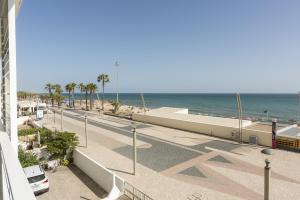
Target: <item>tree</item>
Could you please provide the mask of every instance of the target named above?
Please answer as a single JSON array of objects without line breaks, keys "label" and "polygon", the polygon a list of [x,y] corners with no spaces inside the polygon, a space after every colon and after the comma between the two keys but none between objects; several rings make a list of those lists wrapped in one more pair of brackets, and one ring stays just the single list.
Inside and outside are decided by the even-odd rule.
[{"label": "tree", "polygon": [[86,109],[84,110],[88,110],[87,104],[88,94],[88,90],[87,85],[84,85],[85,97],[85,101]]},{"label": "tree", "polygon": [[85,85],[83,83],[79,83],[78,86],[77,86],[80,91],[80,107],[82,104],[82,91],[83,93],[85,89]]},{"label": "tree", "polygon": [[55,94],[54,94],[53,98],[55,98],[56,102],[57,100],[58,105],[59,107],[61,103],[64,99],[65,98],[61,95],[63,91],[60,85],[59,84],[55,84],[54,87]]},{"label": "tree", "polygon": [[105,88],[105,84],[109,82],[110,80],[109,81],[109,76],[106,74],[102,74],[97,77],[97,81],[100,83],[101,81],[102,85],[102,109],[104,112],[104,93],[105,89],[103,88]]},{"label": "tree", "polygon": [[72,82],[74,83],[71,83],[72,93],[73,105],[74,110],[75,109],[75,105],[74,94],[76,86],[76,83]]},{"label": "tree", "polygon": [[49,97],[51,98],[52,108],[54,105],[54,99],[52,90],[56,89],[55,88],[55,85],[50,84],[52,83],[48,83],[46,84],[44,89],[48,91],[49,95]]},{"label": "tree", "polygon": [[67,84],[65,87],[65,89],[68,93],[68,99],[69,103],[68,101],[69,107],[71,107],[71,100],[70,102],[71,97],[71,93],[73,89],[72,90],[72,85],[71,84]]},{"label": "tree", "polygon": [[97,85],[93,83],[89,83],[88,85],[87,83],[86,89],[88,90],[90,97],[90,110],[92,110],[93,106],[93,98],[92,100],[93,95],[97,89]]},{"label": "tree", "polygon": [[78,138],[75,133],[65,132],[57,132],[53,137],[53,138],[46,143],[47,145],[48,150],[51,154],[51,158],[56,159],[64,159],[64,158],[68,152],[69,151],[73,151],[78,144]]}]

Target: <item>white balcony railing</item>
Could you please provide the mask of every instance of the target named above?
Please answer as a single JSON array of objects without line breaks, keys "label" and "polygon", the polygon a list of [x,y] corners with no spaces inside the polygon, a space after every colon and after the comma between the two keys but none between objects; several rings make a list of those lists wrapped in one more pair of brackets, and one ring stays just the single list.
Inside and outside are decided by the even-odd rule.
[{"label": "white balcony railing", "polygon": [[6,132],[0,132],[0,155],[1,153],[0,160],[0,200],[36,200],[36,199],[30,186],[24,173],[17,156],[16,152],[15,152]]}]

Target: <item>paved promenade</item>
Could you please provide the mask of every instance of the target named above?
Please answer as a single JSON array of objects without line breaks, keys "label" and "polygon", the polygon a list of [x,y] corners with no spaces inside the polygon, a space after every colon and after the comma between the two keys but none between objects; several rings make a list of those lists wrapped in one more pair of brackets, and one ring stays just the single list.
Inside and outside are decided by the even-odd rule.
[{"label": "paved promenade", "polygon": [[[83,147],[85,143],[83,111],[65,111],[63,123],[64,130],[76,132],[80,139],[80,149],[97,161],[118,174],[130,183],[156,200],[177,199],[220,199],[263,199],[263,175],[264,159],[259,151],[263,148],[239,144],[229,141],[183,131],[147,124],[138,124],[137,129],[137,174],[132,176],[132,137],[130,121],[107,116],[101,116],[93,114],[88,114],[89,123],[88,128],[88,148]],[[300,163],[300,154],[276,150],[272,163],[271,199],[297,199],[300,195],[300,173],[299,169]],[[56,124],[54,124],[53,115],[46,116],[42,125],[60,130],[60,115],[56,114]]]}]

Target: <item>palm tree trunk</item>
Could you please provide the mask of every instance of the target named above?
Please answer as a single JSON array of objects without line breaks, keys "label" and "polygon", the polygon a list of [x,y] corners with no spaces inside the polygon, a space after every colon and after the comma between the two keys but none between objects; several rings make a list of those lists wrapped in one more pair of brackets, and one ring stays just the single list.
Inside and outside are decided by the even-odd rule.
[{"label": "palm tree trunk", "polygon": [[80,108],[82,104],[82,91],[80,89]]},{"label": "palm tree trunk", "polygon": [[92,110],[92,92],[90,92],[90,110]]},{"label": "palm tree trunk", "polygon": [[73,107],[75,110],[75,102],[74,93],[74,89],[72,93],[73,103]]},{"label": "palm tree trunk", "polygon": [[54,107],[54,98],[52,94],[51,95],[51,99],[52,107]]},{"label": "palm tree trunk", "polygon": [[88,95],[88,91],[86,91],[86,111],[87,109],[87,103]]},{"label": "palm tree trunk", "polygon": [[71,96],[71,92],[69,90],[69,107],[71,107],[71,100],[70,102]]}]

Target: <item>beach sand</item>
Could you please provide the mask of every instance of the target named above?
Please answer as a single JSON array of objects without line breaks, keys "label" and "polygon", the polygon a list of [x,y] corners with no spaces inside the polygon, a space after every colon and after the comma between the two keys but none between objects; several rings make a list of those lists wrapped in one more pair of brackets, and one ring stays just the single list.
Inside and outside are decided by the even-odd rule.
[{"label": "beach sand", "polygon": [[[126,116],[130,116],[134,113],[145,113],[143,112],[148,111],[151,110],[147,108],[145,109],[142,107],[133,106],[127,105],[122,105],[121,103],[121,105],[118,112],[116,113],[117,115]],[[87,104],[87,106],[88,110],[96,112],[102,111],[102,101],[100,100],[94,100],[93,103],[93,108],[94,109],[90,110],[90,102],[88,99]],[[113,114],[113,108],[112,102],[106,101],[105,99],[104,104],[104,113],[109,114]],[[75,103],[75,108],[78,109],[85,110],[86,108],[86,101],[84,100],[83,99],[80,105],[80,100],[76,100]]]}]

